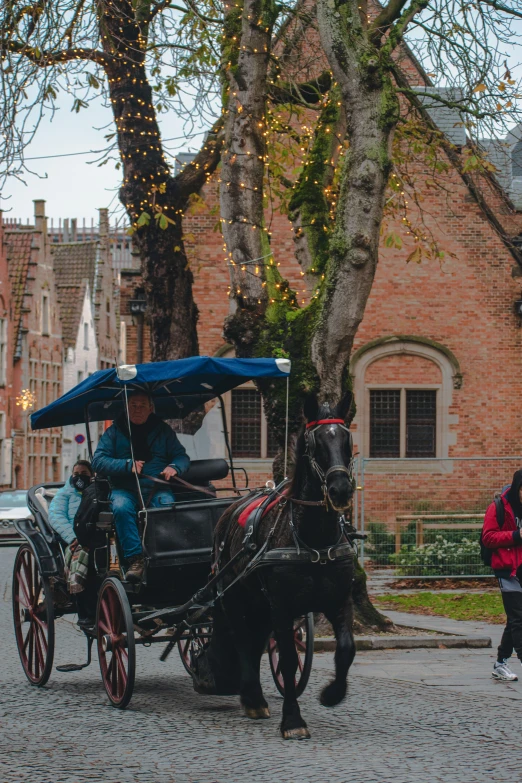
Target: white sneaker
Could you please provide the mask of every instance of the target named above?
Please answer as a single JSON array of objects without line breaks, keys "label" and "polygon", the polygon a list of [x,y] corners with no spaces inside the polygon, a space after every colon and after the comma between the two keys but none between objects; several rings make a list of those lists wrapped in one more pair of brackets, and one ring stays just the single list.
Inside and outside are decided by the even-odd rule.
[{"label": "white sneaker", "polygon": [[495,662],[492,674],[492,677],[498,680],[505,681],[518,681],[518,676],[510,670],[507,660],[503,660],[502,662]]}]

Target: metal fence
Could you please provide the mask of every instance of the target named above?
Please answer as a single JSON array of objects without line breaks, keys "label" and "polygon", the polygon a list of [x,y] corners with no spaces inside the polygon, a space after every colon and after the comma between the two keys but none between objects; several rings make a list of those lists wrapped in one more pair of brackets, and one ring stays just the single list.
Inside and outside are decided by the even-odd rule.
[{"label": "metal fence", "polygon": [[514,471],[522,466],[521,456],[433,459],[357,459],[355,469],[357,488],[354,504],[354,522],[359,530],[367,534],[367,539],[360,548],[360,559],[367,570],[399,578],[469,577],[491,575],[491,569],[483,564],[480,557],[479,538],[485,511],[497,492],[510,483]]}]

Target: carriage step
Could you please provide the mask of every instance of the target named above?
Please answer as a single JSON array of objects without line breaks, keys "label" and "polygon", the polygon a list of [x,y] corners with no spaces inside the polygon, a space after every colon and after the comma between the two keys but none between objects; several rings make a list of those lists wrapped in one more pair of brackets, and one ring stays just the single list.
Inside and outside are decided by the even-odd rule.
[{"label": "carriage step", "polygon": [[82,670],[90,665],[92,658],[92,648],[94,637],[93,637],[84,632],[86,637],[87,645],[87,661],[82,664],[67,664],[56,666],[56,671],[63,673],[78,671]]},{"label": "carriage step", "polygon": [[83,664],[72,664],[74,663],[56,666],[56,671],[64,673],[69,672],[78,671],[83,669],[90,665],[90,660]]}]

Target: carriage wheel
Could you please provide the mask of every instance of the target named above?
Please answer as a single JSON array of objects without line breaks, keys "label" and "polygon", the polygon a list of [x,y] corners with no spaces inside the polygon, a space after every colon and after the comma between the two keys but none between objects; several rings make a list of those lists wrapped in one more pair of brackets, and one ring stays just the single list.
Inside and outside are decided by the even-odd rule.
[{"label": "carriage wheel", "polygon": [[107,694],[113,706],[122,709],[126,707],[132,696],[135,678],[135,645],[133,621],[128,599],[121,582],[114,578],[108,578],[103,583],[99,592],[97,612],[97,636],[98,654],[102,679]]},{"label": "carriage wheel", "polygon": [[54,610],[51,589],[47,578],[43,575],[38,558],[29,544],[23,543],[20,547],[16,556],[13,574],[13,613],[16,641],[23,669],[30,683],[37,686],[43,686],[48,680],[52,670],[54,654]]},{"label": "carriage wheel", "polygon": [[211,624],[202,626],[194,626],[190,628],[186,635],[181,638],[178,642],[178,650],[184,667],[189,674],[193,675],[195,672],[195,659],[206,649],[210,643],[212,628]]},{"label": "carriage wheel", "polygon": [[[300,698],[308,683],[312,666],[314,642],[314,617],[312,612],[294,621],[294,637],[298,659],[298,670],[296,674],[296,696]],[[268,647],[268,652],[271,672],[278,691],[284,696],[284,683],[280,668],[279,652],[277,643],[274,636],[270,636]]]}]

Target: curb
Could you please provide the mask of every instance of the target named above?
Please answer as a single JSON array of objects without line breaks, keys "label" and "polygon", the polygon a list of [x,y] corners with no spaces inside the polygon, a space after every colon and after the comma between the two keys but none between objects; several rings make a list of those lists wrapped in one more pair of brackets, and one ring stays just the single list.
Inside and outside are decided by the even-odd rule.
[{"label": "curb", "polygon": [[[371,637],[367,636],[355,637],[357,651],[368,650],[399,649],[448,648],[492,648],[491,637],[471,636],[428,635],[426,636],[393,636]],[[332,637],[314,638],[314,652],[332,651],[336,650],[336,640]]]}]

